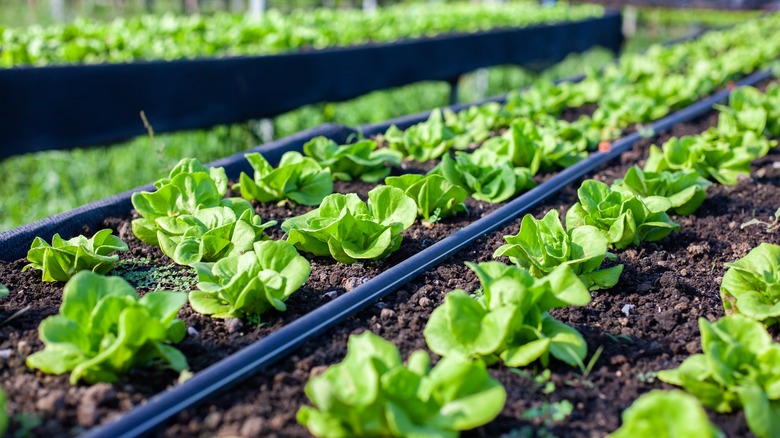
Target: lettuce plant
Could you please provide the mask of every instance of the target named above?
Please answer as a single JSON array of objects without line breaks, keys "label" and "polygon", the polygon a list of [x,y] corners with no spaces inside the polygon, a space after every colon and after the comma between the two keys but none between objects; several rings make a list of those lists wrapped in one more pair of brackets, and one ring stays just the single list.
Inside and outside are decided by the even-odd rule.
[{"label": "lettuce plant", "polygon": [[10,295],[10,291],[5,285],[1,284],[0,285],[0,299],[4,298]]},{"label": "lettuce plant", "polygon": [[678,138],[672,138],[663,144],[661,150],[656,145],[652,145],[644,168],[645,172],[658,172],[666,170],[695,170],[703,177],[715,180],[724,185],[736,185],[738,175],[748,175],[750,171],[750,162],[755,158],[746,147],[733,148],[727,143],[709,141],[702,136],[693,137],[689,136]]},{"label": "lettuce plant", "polygon": [[453,148],[462,149],[467,147],[472,143],[479,143],[490,137],[492,131],[499,127],[507,125],[510,116],[499,103],[491,102],[480,105],[471,106],[456,113],[449,109],[444,109],[445,126],[458,135],[454,140]]},{"label": "lettuce plant", "polygon": [[609,244],[608,240],[600,230],[595,227],[587,225],[576,227],[567,232],[561,223],[558,210],[550,210],[541,220],[537,220],[530,214],[525,215],[521,222],[520,230],[517,235],[503,237],[508,242],[496,250],[493,257],[506,256],[514,263],[523,268],[528,269],[533,276],[538,278],[548,274],[561,265],[569,266],[589,290],[603,289],[613,287],[618,281],[623,269],[623,264],[600,270],[604,257],[613,256],[606,250]]},{"label": "lettuce plant", "polygon": [[566,216],[566,228],[570,230],[583,225],[593,225],[606,235],[609,242],[619,249],[625,248],[630,245],[638,245],[644,241],[656,241],[665,237],[673,231],[679,230],[679,225],[673,223],[665,211],[670,207],[669,203],[655,202],[652,210],[641,200],[633,195],[624,193],[610,189],[607,184],[594,180],[585,180],[578,190],[578,197],[580,201],[568,210]]},{"label": "lettuce plant", "polygon": [[558,167],[567,167],[572,165],[587,156],[588,140],[582,135],[583,131],[572,127],[563,122],[547,120],[547,125],[543,126],[536,122],[526,119],[517,119],[502,136],[489,139],[484,144],[474,155],[479,155],[488,150],[494,152],[505,161],[509,161],[516,167],[527,167],[533,175],[541,169],[546,170]]},{"label": "lettuce plant", "polygon": [[90,384],[98,382],[113,382],[132,367],[159,364],[179,372],[188,368],[186,359],[180,351],[168,344],[182,341],[186,331],[184,323],[174,318],[187,301],[186,293],[162,291],[148,293],[139,299],[136,290],[120,277],[106,277],[87,271],[82,271],[74,276],[65,286],[59,314],[46,318],[39,327],[39,335],[45,346],[44,350],[30,355],[27,359],[28,366],[50,374],[62,374],[70,371],[70,382],[74,385],[82,380]]},{"label": "lettuce plant", "polygon": [[139,192],[132,195],[132,204],[141,217],[132,221],[133,234],[140,240],[148,244],[157,245],[157,218],[172,218],[186,214],[193,214],[200,209],[224,205],[234,202],[230,199],[222,200],[228,189],[228,180],[223,168],[205,168],[197,159],[185,158],[180,161],[171,171],[168,176],[155,182],[156,192]]},{"label": "lettuce plant", "polygon": [[443,176],[434,174],[428,175],[407,174],[396,177],[389,177],[385,179],[385,184],[403,190],[406,195],[416,201],[418,216],[423,218],[426,223],[434,223],[443,218],[456,215],[468,211],[464,203],[469,193],[464,189],[447,181]]},{"label": "lettuce plant", "polygon": [[516,168],[499,157],[494,151],[485,150],[478,154],[466,154],[459,151],[455,159],[446,154],[440,163],[431,173],[441,175],[451,183],[466,189],[474,199],[495,203],[503,202],[524,190],[531,188],[536,185],[528,168]]},{"label": "lettuce plant", "polygon": [[285,301],[307,281],[311,270],[310,263],[296,251],[293,245],[285,241],[263,241],[253,243],[253,251],[220,259],[215,263],[207,263],[199,262],[192,265],[198,272],[198,291],[189,292],[190,306],[197,312],[211,315],[217,318],[239,318],[252,315],[261,315],[273,308],[282,311],[286,310]]},{"label": "lettuce plant", "polygon": [[254,170],[254,179],[242,172],[238,184],[233,185],[233,189],[239,189],[243,198],[249,200],[256,200],[263,203],[275,201],[291,200],[296,203],[304,205],[319,205],[324,197],[333,192],[333,179],[328,169],[323,169],[313,158],[303,157],[299,152],[292,151],[284,153],[278,166],[275,170],[260,153],[250,153],[245,156]]},{"label": "lettuce plant", "polygon": [[441,110],[434,109],[427,120],[412,126],[403,131],[392,125],[383,136],[388,148],[399,152],[406,158],[421,162],[429,161],[438,158],[447,153],[453,145],[456,134],[445,125]]},{"label": "lettuce plant", "polygon": [[696,398],[680,390],[663,391],[659,390],[654,390],[641,396],[627,409],[621,414],[622,426],[607,437],[612,438],[665,438],[688,437],[715,438],[725,437],[716,426],[710,422],[706,412]]},{"label": "lettuce plant", "polygon": [[306,384],[305,393],[316,407],[304,406],[298,411],[297,420],[317,437],[457,437],[460,431],[476,428],[493,420],[503,408],[506,398],[506,392],[500,383],[488,374],[484,363],[460,358],[448,357],[441,359],[431,370],[429,355],[421,349],[412,353],[405,366],[399,353],[393,344],[369,332],[349,337],[347,355],[341,363],[331,366],[320,376],[311,378]]},{"label": "lettuce plant", "polygon": [[417,215],[417,206],[415,201],[398,188],[386,186],[378,186],[368,193],[368,204],[364,203],[356,194],[332,194],[325,198],[320,207],[303,215],[291,218],[283,222],[281,227],[288,235],[287,239],[298,249],[319,256],[330,256],[339,262],[349,264],[359,260],[371,260],[386,257],[400,247],[402,240],[401,232],[413,224]]},{"label": "lettuce plant", "polygon": [[186,265],[201,261],[214,262],[222,258],[241,254],[252,249],[253,243],[266,237],[263,233],[265,229],[275,225],[277,221],[270,221],[263,223],[261,218],[251,208],[241,205],[235,209],[227,206],[202,209],[191,215],[183,215],[178,217],[157,219],[158,239],[162,252],[179,264]]},{"label": "lettuce plant", "polygon": [[116,254],[110,255],[116,251],[126,252],[129,246],[118,237],[113,235],[111,229],[99,230],[91,239],[84,236],[78,236],[68,240],[63,240],[57,233],[53,236],[51,246],[39,236],[35,238],[27,255],[29,263],[24,267],[23,271],[34,268],[42,271],[42,280],[47,282],[66,281],[78,272],[83,270],[87,270],[102,274],[106,274],[113,269],[115,263],[120,258]]},{"label": "lettuce plant", "polygon": [[780,318],[780,246],[767,243],[761,243],[744,257],[733,263],[726,263],[729,268],[723,278],[720,291],[725,310],[727,314],[739,313],[762,322],[768,326],[775,324]]},{"label": "lettuce plant", "polygon": [[425,338],[430,349],[437,354],[447,357],[453,356],[482,358],[489,364],[502,360],[506,366],[514,367],[525,366],[539,359],[544,368],[548,365],[550,355],[571,365],[582,363],[587,353],[587,345],[578,331],[548,315],[548,310],[572,305],[583,306],[589,303],[591,299],[588,290],[568,266],[560,266],[541,279],[534,278],[527,270],[497,262],[466,264],[475,271],[481,282],[483,295],[477,299],[458,289],[446,295],[444,304],[434,310],[424,331]]},{"label": "lettuce plant", "polygon": [[323,167],[328,168],[335,180],[350,181],[356,178],[369,183],[378,182],[390,174],[390,168],[385,164],[400,165],[402,158],[402,153],[386,148],[378,149],[375,140],[363,140],[347,145],[339,145],[335,142],[324,137],[316,137],[303,146],[305,155],[314,159]]},{"label": "lettuce plant", "polygon": [[660,371],[658,376],[662,381],[683,387],[686,391],[697,397],[704,405],[720,413],[728,413],[735,409],[743,408],[749,429],[759,438],[776,437],[780,427],[780,344],[776,343],[761,323],[741,315],[725,316],[713,324],[703,318],[699,319],[703,354],[694,355],[685,360],[677,369]]},{"label": "lettuce plant", "polygon": [[645,172],[635,165],[628,170],[623,179],[618,179],[612,184],[612,189],[637,196],[652,210],[658,210],[670,206],[671,211],[679,215],[689,215],[696,211],[706,198],[706,189],[713,184],[707,180],[694,170],[683,170],[672,172],[668,171],[654,172]]}]

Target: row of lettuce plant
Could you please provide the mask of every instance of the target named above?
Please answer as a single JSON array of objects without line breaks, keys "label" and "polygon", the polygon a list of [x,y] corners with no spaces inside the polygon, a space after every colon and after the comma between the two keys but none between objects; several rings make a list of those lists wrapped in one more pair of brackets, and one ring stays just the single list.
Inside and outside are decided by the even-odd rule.
[{"label": "row of lettuce plant", "polygon": [[[641,397],[623,415],[623,426],[612,437],[650,436],[661,427],[679,436],[695,432],[711,437],[724,436],[706,417],[702,404],[720,413],[728,413],[740,408],[744,409],[748,427],[758,437],[775,437],[780,429],[780,371],[777,367],[780,348],[765,328],[774,324],[780,307],[780,296],[774,291],[780,259],[780,246],[762,243],[737,262],[726,264],[729,268],[723,278],[720,290],[726,316],[713,323],[701,317],[699,323],[703,353],[688,358],[676,369],[659,371],[659,380],[682,387],[687,391],[654,391]],[[778,137],[780,101],[777,84],[771,84],[763,94],[752,88],[741,88],[732,93],[728,107],[721,107],[717,127],[695,137],[670,140],[662,149],[652,148],[646,167],[674,169],[681,171],[695,170],[697,174],[727,185],[736,184],[738,176],[748,174],[752,160],[767,153],[777,143],[768,139]]]},{"label": "row of lettuce plant", "polygon": [[444,6],[423,4],[388,7],[369,15],[357,10],[330,9],[296,10],[287,15],[275,10],[268,11],[261,17],[252,17],[245,14],[218,13],[211,15],[175,16],[171,15],[122,18],[106,23],[79,19],[75,23],[23,28],[0,28],[0,67],[78,63],[123,62],[156,59],[166,60],[198,57],[270,54],[310,48],[322,48],[392,41],[403,38],[430,36],[443,33],[477,31],[583,19],[603,15],[601,6],[560,4],[553,7],[541,7],[532,3],[520,2],[498,6],[461,3]]},{"label": "row of lettuce plant", "polygon": [[[296,250],[331,257],[343,263],[386,257],[401,245],[401,232],[412,224],[418,215],[429,222],[464,210],[464,193],[495,202],[515,195],[518,187],[532,183],[531,175],[546,166],[570,164],[581,158],[603,132],[592,128],[596,115],[570,124],[540,115],[550,96],[558,96],[549,106],[560,113],[564,107],[586,102],[576,90],[592,89],[596,75],[579,85],[552,85],[510,98],[506,105],[476,107],[460,113],[434,112],[428,120],[401,133],[403,146],[394,146],[392,129],[381,140],[387,147],[379,148],[376,140],[363,140],[350,145],[338,145],[326,139],[315,139],[304,147],[305,156],[291,152],[275,170],[258,155],[248,157],[255,170],[254,178],[243,175],[236,187],[244,197],[262,202],[291,201],[320,208],[282,223],[288,241],[269,242],[263,231],[276,222],[263,222],[246,199],[225,198],[229,184],[223,169],[208,169],[195,160],[185,159],[156,184],[156,192],[134,194],[132,203],[141,217],[132,221],[133,233],[144,243],[157,245],[175,262],[196,267],[199,289],[188,294],[193,310],[219,317],[246,317],[274,309],[285,310],[284,301],[308,279],[311,265]],[[618,247],[661,238],[676,227],[659,207],[594,182],[583,193],[581,205],[567,222],[569,228],[583,227],[585,235],[600,227],[606,244],[582,257],[587,259],[555,274],[568,284],[572,275],[585,280],[585,288],[607,287],[620,268],[597,269],[607,254],[606,243]],[[52,372],[74,371],[79,364],[101,359],[72,374],[72,380],[111,380],[126,367],[127,357],[120,353],[132,327],[120,328],[123,312],[117,303],[131,301],[125,296],[102,303],[105,293],[97,280],[74,282],[85,286],[83,294],[93,296],[82,315],[95,313],[96,322],[75,330],[83,321],[72,319],[65,301],[51,331],[42,325],[41,336],[48,349],[72,356],[69,367],[48,368]],[[615,84],[655,78],[670,71],[687,71],[700,62],[717,62],[722,68],[715,78],[731,78],[740,73],[735,63],[721,62],[714,52],[728,59],[742,59],[746,49],[737,42],[754,28],[767,32],[777,20],[770,16],[754,26],[741,27],[695,45],[661,50],[661,68],[639,62],[638,58],[620,64],[603,77]],[[51,245],[37,238],[29,255],[31,266],[40,269],[46,281],[65,281],[79,270],[107,273],[118,257],[110,254],[128,247],[105,229],[90,239],[79,237],[66,241],[56,236]],[[414,156],[406,138],[421,138],[445,157],[429,176],[404,175],[372,190],[367,204],[354,195],[332,194],[332,178],[376,182],[389,174],[388,163],[398,163],[403,156]],[[580,336],[546,316],[546,310],[568,304],[586,305],[578,281],[571,289],[571,297],[544,299],[536,307],[515,309],[532,323],[544,321],[547,327],[572,340],[566,347],[551,346],[536,332],[525,337],[538,340],[539,358],[564,357],[570,361],[584,357]],[[485,266],[485,277],[517,282],[517,294],[550,295],[550,280],[539,280],[514,271],[496,272]],[[180,339],[178,329],[138,346],[165,357],[172,368],[181,369],[187,363],[163,346]],[[508,125],[505,135],[487,140],[477,151],[449,156],[451,146],[466,148]],[[518,346],[508,339],[481,356],[495,358]],[[174,326],[170,313],[145,309],[162,326]],[[751,53],[749,66],[759,65],[771,52]],[[47,352],[29,364],[47,370]],[[69,326],[74,337],[57,337],[58,326]],[[602,197],[618,205],[608,211],[600,211]],[[499,158],[511,157],[508,172],[495,164]],[[635,79],[629,75],[639,64],[645,72]],[[699,91],[708,90],[711,78],[697,85]],[[483,312],[492,313],[489,300],[483,302]],[[161,306],[168,310],[181,305],[177,301]],[[438,155],[425,152],[419,157],[431,159]],[[113,361],[108,372],[100,368]],[[620,90],[616,84],[603,89]],[[142,298],[137,306],[148,307]],[[502,306],[501,297],[493,304]]]},{"label": "row of lettuce plant", "polygon": [[[693,146],[685,152],[699,158],[682,162],[677,169],[656,169],[657,163],[648,159],[644,171],[635,166],[611,186],[594,180],[584,181],[578,192],[579,201],[567,211],[565,229],[556,210],[551,210],[540,220],[526,214],[516,236],[506,236],[507,244],[498,249],[493,256],[508,256],[514,265],[498,262],[466,263],[477,275],[482,285],[475,297],[459,289],[446,295],[444,303],[433,311],[424,332],[428,348],[448,361],[455,359],[487,366],[500,362],[512,368],[538,362],[546,368],[551,357],[572,365],[583,364],[588,346],[577,330],[549,316],[549,309],[590,303],[590,290],[613,287],[619,279],[623,265],[602,268],[603,260],[613,258],[607,250],[661,239],[678,228],[665,212],[690,215],[704,202],[708,185],[732,163],[712,150],[729,151],[750,161],[766,154],[777,143],[766,138],[775,134],[777,119],[768,118],[780,108],[777,84],[772,84],[764,94],[749,86],[733,91],[728,106],[720,107],[719,124],[699,136],[685,138],[705,142],[681,142]],[[660,379],[685,387],[709,406],[726,413],[739,403],[745,406],[751,430],[759,436],[772,436],[780,403],[774,401],[780,376],[773,361],[780,348],[758,324],[736,315],[714,324],[701,320],[704,355],[695,356],[677,370],[661,372]],[[379,367],[377,362],[357,359],[357,340],[363,338],[390,345],[369,333],[350,339],[348,358],[307,382],[306,393],[317,409],[303,406],[297,420],[317,436],[364,436],[375,434],[406,436],[412,431],[423,430],[453,433],[461,428],[441,426],[435,407],[417,417],[397,405],[396,388],[389,388],[393,367]],[[655,391],[642,397],[623,414],[624,425],[611,436],[651,436],[661,428],[678,437],[692,431],[718,437],[719,430],[711,424],[697,398],[680,391]],[[772,294],[780,260],[780,247],[761,246],[733,265],[723,280],[723,296],[740,296],[746,309]],[[481,404],[461,404],[464,418],[482,417],[472,427],[487,423],[498,415],[507,394],[496,392],[486,399],[490,385],[478,384]],[[409,411],[432,395],[427,384],[419,377],[404,386]],[[736,184],[736,175],[750,172],[741,166],[724,184]],[[421,351],[410,356],[408,367],[412,368]],[[735,310],[730,301],[723,299],[728,313]],[[755,350],[741,345],[738,341],[755,343]],[[777,293],[774,302],[765,305],[780,308]],[[393,347],[396,368],[402,366]],[[693,145],[704,145],[707,154]],[[735,119],[752,114],[741,122]]]}]

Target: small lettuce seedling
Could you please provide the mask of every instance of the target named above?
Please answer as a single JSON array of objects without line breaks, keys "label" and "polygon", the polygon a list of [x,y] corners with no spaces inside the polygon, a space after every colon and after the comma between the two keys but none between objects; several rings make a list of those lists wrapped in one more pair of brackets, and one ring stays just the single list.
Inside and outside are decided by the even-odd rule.
[{"label": "small lettuce seedling", "polygon": [[200,209],[232,204],[237,201],[230,199],[222,199],[227,192],[228,182],[225,172],[223,168],[206,168],[198,160],[190,158],[184,158],[171,171],[167,178],[163,178],[155,182],[156,191],[134,193],[131,200],[134,207],[142,217],[132,221],[133,234],[140,240],[150,245],[158,245],[156,218],[174,218],[181,215],[195,213]]},{"label": "small lettuce seedling", "polygon": [[685,360],[677,369],[660,371],[657,375],[661,381],[682,387],[701,401],[704,405],[722,413],[728,413],[735,409],[743,408],[749,429],[759,438],[777,437],[780,426],[780,344],[776,343],[761,323],[741,315],[725,316],[713,324],[704,318],[699,319],[703,354],[696,354]]},{"label": "small lettuce seedling", "polygon": [[304,390],[315,407],[304,406],[298,411],[297,420],[317,437],[457,437],[460,431],[476,428],[493,420],[500,412],[506,400],[506,393],[501,383],[489,375],[483,362],[445,356],[431,370],[429,356],[424,350],[414,351],[405,366],[397,349],[393,344],[369,332],[349,337],[347,355],[341,363],[331,366],[321,376],[310,378]]},{"label": "small lettuce seedling", "polygon": [[659,390],[655,390],[643,395],[621,414],[622,426],[607,437],[612,438],[721,438],[725,437],[716,426],[710,422],[706,412],[696,398],[680,390],[663,391]]},{"label": "small lettuce seedling", "polygon": [[375,140],[363,140],[347,145],[339,145],[331,140],[321,136],[311,140],[303,146],[305,155],[314,159],[322,166],[329,169],[335,180],[348,181],[358,178],[362,181],[372,183],[380,181],[390,173],[390,168],[385,164],[400,165],[402,158],[402,153],[386,148],[378,149]]},{"label": "small lettuce seedling", "polygon": [[191,215],[184,215],[173,218],[158,218],[156,222],[158,229],[158,239],[162,252],[179,264],[186,265],[201,261],[214,262],[225,257],[241,254],[252,249],[253,243],[267,237],[263,234],[264,230],[276,224],[276,220],[263,223],[261,218],[248,205],[240,204],[233,208],[225,206],[202,209]]},{"label": "small lettuce seedling", "polygon": [[529,168],[516,168],[501,158],[494,152],[490,150],[484,150],[479,153],[469,154],[458,152],[456,158],[445,155],[439,165],[428,174],[440,174],[451,183],[467,190],[473,198],[487,202],[494,203],[504,202],[524,190],[532,188],[536,185]]},{"label": "small lettuce seedling", "polygon": [[5,285],[1,284],[0,285],[0,299],[4,298],[10,295],[10,291]]},{"label": "small lettuce seedling", "polygon": [[748,175],[750,171],[750,163],[755,157],[744,147],[734,148],[730,145],[722,142],[712,142],[701,136],[685,136],[680,138],[672,138],[663,144],[661,150],[656,145],[651,146],[648,158],[644,167],[644,172],[660,172],[666,170],[695,170],[703,177],[715,180],[724,185],[735,185],[739,175]]},{"label": "small lettuce seedling", "polygon": [[87,270],[102,274],[107,274],[118,260],[119,255],[110,255],[116,251],[128,251],[128,245],[118,237],[113,235],[110,229],[99,230],[91,239],[84,236],[78,236],[68,240],[63,240],[57,233],[53,236],[51,246],[39,236],[35,238],[27,255],[29,263],[22,270],[37,269],[42,270],[42,280],[46,282],[67,281],[79,271]]},{"label": "small lettuce seedling", "polygon": [[311,271],[310,263],[296,251],[293,245],[285,241],[263,241],[253,243],[253,251],[224,258],[214,263],[196,263],[192,265],[198,272],[198,291],[189,292],[189,300],[192,308],[197,312],[211,315],[216,318],[240,318],[263,314],[272,308],[282,311],[286,310],[285,301],[306,282]]},{"label": "small lettuce seedling", "polygon": [[633,166],[626,173],[624,178],[616,180],[612,185],[612,189],[637,196],[647,205],[650,210],[658,210],[670,205],[670,210],[679,215],[689,215],[696,211],[706,198],[706,189],[713,184],[707,180],[694,170],[647,172],[643,171],[637,166]]},{"label": "small lettuce seedling", "polygon": [[254,178],[250,178],[246,173],[241,173],[239,183],[234,185],[232,189],[239,189],[243,198],[249,200],[256,200],[263,203],[277,201],[290,200],[299,204],[312,206],[319,205],[324,197],[333,192],[333,179],[328,169],[323,169],[313,158],[303,157],[299,152],[292,151],[284,153],[278,166],[275,170],[260,153],[251,153],[244,155],[254,170]]},{"label": "small lettuce seedling", "polygon": [[645,241],[656,241],[665,237],[673,231],[679,230],[680,226],[673,222],[665,212],[672,205],[668,202],[653,202],[653,211],[641,200],[633,195],[613,190],[606,184],[595,180],[585,180],[578,190],[578,197],[580,201],[568,210],[566,216],[566,228],[570,230],[580,226],[587,225],[595,226],[605,234],[610,243],[618,249],[622,249],[632,245],[636,246]]},{"label": "small lettuce seedling", "polygon": [[44,350],[30,355],[27,359],[28,366],[50,374],[62,374],[70,371],[70,382],[75,385],[82,380],[90,384],[98,382],[113,382],[132,367],[159,364],[177,371],[182,371],[188,368],[186,359],[180,351],[168,344],[182,341],[186,331],[184,323],[174,318],[187,301],[186,293],[162,291],[148,293],[139,299],[136,290],[120,277],[106,277],[87,271],[82,271],[74,276],[65,286],[59,314],[45,319],[39,327],[39,335],[45,346]]},{"label": "small lettuce seedling", "polygon": [[320,207],[303,215],[291,218],[283,222],[281,227],[288,235],[287,240],[300,250],[319,256],[330,256],[341,263],[350,264],[358,260],[373,260],[386,257],[400,247],[402,240],[401,232],[413,224],[417,216],[417,206],[415,201],[398,188],[386,186],[378,186],[368,193],[368,206],[355,194],[333,194],[325,198]]},{"label": "small lettuce seedling", "polygon": [[430,161],[446,154],[453,145],[457,135],[445,125],[441,110],[435,108],[426,121],[414,125],[401,132],[394,124],[386,131],[383,137],[389,149],[397,151],[405,157],[420,162]]},{"label": "small lettuce seedling", "polygon": [[587,345],[578,331],[548,315],[548,310],[572,305],[583,306],[589,303],[591,299],[588,290],[568,266],[560,266],[541,279],[534,278],[527,270],[497,262],[478,263],[466,263],[481,280],[483,295],[476,299],[460,289],[447,294],[444,304],[434,310],[424,331],[425,338],[430,349],[435,353],[446,357],[450,356],[480,358],[491,364],[501,360],[509,367],[526,366],[538,360],[544,367],[548,366],[550,355],[570,365],[582,363],[587,353]]},{"label": "small lettuce seedling", "polygon": [[468,196],[468,192],[464,189],[447,181],[443,176],[434,174],[428,175],[408,174],[396,177],[388,177],[384,180],[386,185],[398,188],[415,201],[417,205],[418,216],[423,218],[426,223],[434,223],[443,218],[456,215],[467,211],[464,201]]},{"label": "small lettuce seedling", "polygon": [[767,243],[761,243],[744,257],[734,262],[725,264],[729,267],[723,278],[720,292],[726,314],[741,314],[756,320],[761,321],[767,326],[775,325],[780,317],[780,246]]},{"label": "small lettuce seedling", "polygon": [[558,210],[551,210],[539,221],[529,214],[523,217],[519,233],[514,236],[504,236],[507,243],[496,250],[493,257],[506,256],[514,263],[523,268],[528,269],[533,276],[538,278],[548,274],[561,265],[569,266],[589,290],[603,289],[613,287],[618,281],[623,269],[623,264],[605,269],[600,268],[605,257],[612,256],[607,250],[609,243],[605,235],[596,227],[585,225],[566,231],[560,221]]}]

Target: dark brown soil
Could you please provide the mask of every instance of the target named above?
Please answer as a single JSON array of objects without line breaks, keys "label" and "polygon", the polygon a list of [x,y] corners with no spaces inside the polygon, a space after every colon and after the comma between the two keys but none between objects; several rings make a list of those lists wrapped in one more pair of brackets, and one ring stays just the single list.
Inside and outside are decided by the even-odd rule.
[{"label": "dark brown soil", "polygon": [[[675,367],[692,354],[700,352],[697,318],[703,317],[713,321],[724,314],[718,291],[725,263],[740,258],[761,242],[780,243],[780,235],[766,232],[761,226],[741,230],[739,225],[755,217],[767,220],[780,205],[778,151],[754,163],[752,175],[733,187],[711,186],[707,200],[693,217],[673,217],[682,227],[681,231],[659,242],[617,252],[618,261],[626,266],[620,281],[613,289],[593,292],[593,302],[584,308],[558,309],[553,315],[583,332],[591,354],[599,348],[604,348],[589,375],[556,362],[551,367],[554,390],[550,394],[528,377],[501,366],[491,368],[491,373],[505,384],[510,397],[501,415],[491,424],[472,432],[471,436],[489,437],[530,429],[541,435],[543,429],[564,437],[601,437],[620,426],[620,413],[641,394],[655,388],[670,388],[656,379],[656,371]],[[302,389],[309,377],[344,359],[347,336],[369,330],[395,343],[405,357],[416,349],[427,348],[421,333],[431,312],[451,289],[475,290],[479,282],[463,261],[488,261],[506,234],[517,234],[519,222],[483,238],[441,266],[430,271],[376,305],[343,323],[324,337],[308,343],[295,354],[214,401],[179,414],[165,432],[164,436],[308,436],[308,432],[294,421],[297,409],[308,402]],[[644,140],[616,164],[601,170],[595,178],[608,182],[623,175],[629,166],[646,156],[650,141]],[[710,416],[729,436],[750,436],[741,413]],[[573,414],[557,423],[547,416],[528,416],[529,409],[551,407],[565,399],[574,406]],[[552,207],[564,212],[576,199],[576,186],[568,188],[532,213],[538,218]],[[695,134],[716,121],[712,116],[674,128],[673,135]]]}]

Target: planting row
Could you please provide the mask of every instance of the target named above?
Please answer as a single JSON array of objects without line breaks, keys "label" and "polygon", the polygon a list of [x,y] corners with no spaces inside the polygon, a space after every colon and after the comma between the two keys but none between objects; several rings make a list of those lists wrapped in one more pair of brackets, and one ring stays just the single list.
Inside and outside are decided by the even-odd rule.
[{"label": "planting row", "polygon": [[166,60],[215,56],[260,55],[299,50],[353,45],[435,35],[452,32],[471,32],[509,27],[577,20],[602,15],[603,7],[591,5],[557,5],[549,8],[525,2],[504,5],[500,7],[468,4],[430,5],[397,6],[379,9],[375,14],[366,14],[358,10],[334,10],[330,9],[296,10],[288,15],[272,10],[256,18],[243,14],[218,13],[210,16],[144,16],[117,19],[107,23],[93,22],[82,19],[70,24],[43,27],[34,26],[24,29],[0,28],[0,67],[78,63],[123,62],[157,59]]},{"label": "planting row", "polygon": [[[780,203],[775,150],[768,158],[758,158],[775,145],[776,118],[768,117],[780,103],[773,84],[766,95],[749,88],[736,90],[720,113],[674,129],[677,135],[705,132],[695,136],[663,137],[663,147],[651,147],[643,169],[630,164],[648,153],[648,140],[620,163],[602,172],[600,180],[586,180],[577,191],[569,189],[531,216],[479,242],[371,309],[346,322],[324,340],[313,341],[288,360],[196,411],[182,413],[166,434],[302,435],[293,413],[308,397],[315,407],[302,406],[296,419],[317,436],[444,434],[485,424],[498,415],[480,434],[529,434],[531,428],[568,436],[602,435],[618,428],[620,411],[639,395],[668,381],[689,391],[653,392],[643,397],[623,415],[623,426],[613,436],[644,436],[665,429],[672,437],[694,432],[718,436],[700,403],[722,414],[744,410],[746,415],[717,415],[712,418],[730,435],[776,436],[777,374],[774,357],[780,349],[760,324],[774,325],[779,300],[773,290],[780,254],[780,247],[758,242],[780,242],[763,228],[739,229],[751,216],[768,217]],[[426,350],[413,352],[425,346],[443,358],[431,370]],[[718,186],[715,170],[730,171],[735,178]],[[751,159],[757,163],[754,179],[747,178]],[[515,265],[487,260],[504,255]],[[738,315],[715,320],[724,310]],[[702,332],[701,341],[695,329],[699,315]],[[669,161],[672,151],[686,159]],[[566,228],[557,218],[565,211]],[[597,351],[586,361],[588,348]]]},{"label": "planting row", "polygon": [[[187,268],[170,267],[162,253],[183,264],[191,264],[198,270],[198,290],[190,293],[191,307],[182,311],[185,323],[173,320],[187,299],[181,294],[147,293],[139,300],[121,280],[79,274],[65,288],[59,315],[40,327],[46,350],[27,359],[28,365],[57,375],[71,370],[71,381],[115,381],[136,359],[139,364],[162,363],[179,372],[187,366],[184,357],[192,358],[196,371],[297,316],[271,315],[277,321],[271,327],[256,327],[242,339],[230,335],[245,331],[265,310],[286,308],[285,300],[314,272],[320,285],[296,301],[303,313],[338,293],[321,296],[329,288],[348,289],[478,216],[491,207],[480,200],[501,202],[533,184],[535,172],[574,163],[627,124],[656,118],[712,89],[717,83],[737,77],[746,69],[735,58],[756,67],[776,57],[778,48],[758,50],[737,45],[741,38],[775,32],[777,18],[771,18],[676,48],[659,49],[660,62],[649,64],[632,57],[601,75],[593,74],[581,84],[550,85],[511,98],[505,106],[489,105],[458,113],[434,112],[429,120],[404,131],[392,128],[379,138],[342,146],[324,139],[315,139],[305,147],[306,156],[290,154],[275,170],[259,156],[250,156],[256,175],[241,177],[236,188],[248,199],[320,204],[318,209],[260,204],[254,209],[244,200],[223,197],[229,188],[225,172],[185,160],[157,185],[156,192],[135,194],[134,203],[140,216],[133,221],[132,232],[143,242],[159,245],[162,251],[133,240],[127,223],[113,222],[131,250],[114,269],[142,292],[158,288],[161,279],[176,290],[191,290],[195,279]],[[120,382],[124,394],[119,399],[103,385],[66,391],[51,388],[66,381],[45,376],[46,394],[28,399],[45,399],[37,409],[73,421],[73,412],[61,409],[63,405],[84,407],[89,413],[76,413],[78,424],[88,427],[97,423],[103,402],[87,402],[98,394],[116,401],[122,411],[168,384],[176,374],[132,374]],[[6,370],[18,366],[39,342],[34,329],[43,318],[57,311],[61,286],[41,286],[34,276],[17,272],[24,260],[3,266],[3,281],[12,286],[14,303],[20,310],[31,300],[36,304],[15,317],[7,341],[15,349]],[[64,280],[95,259],[90,269],[107,272],[115,259],[107,254],[126,245],[108,232],[97,233],[91,240],[53,241],[54,248],[37,239],[27,258],[51,280]],[[420,171],[434,169],[429,175],[402,175],[370,191],[368,206],[355,195],[329,194],[332,178],[377,181],[391,172],[384,164],[404,157],[420,159],[424,163],[404,162]],[[401,247],[401,230],[409,228],[419,214],[427,222],[404,235],[417,240],[386,261],[343,266],[321,257],[303,258],[292,248],[345,263],[382,258]],[[701,69],[690,85],[664,94],[647,84],[658,84],[661,75],[673,78]],[[573,113],[564,109],[595,101],[600,104],[593,114],[570,123],[543,116],[546,108],[571,119]],[[14,370],[12,404],[20,392],[39,389],[40,383],[23,372]],[[263,242],[263,232],[275,218],[283,219],[288,241]],[[222,317],[244,317],[217,325],[195,314],[193,310]],[[97,317],[79,330],[71,322],[88,309]],[[634,98],[618,102],[593,96],[602,90]],[[465,220],[440,221],[446,214],[464,212],[463,203],[472,208]],[[353,182],[335,182],[343,191],[368,190],[370,186]],[[130,333],[153,322],[160,328],[138,338]],[[182,344],[185,356],[165,343],[181,340],[189,332]],[[59,338],[63,326],[72,328],[73,339]],[[638,104],[655,106],[642,113],[629,111]],[[53,415],[48,415],[50,423],[43,430],[57,430]],[[485,140],[488,136],[507,130],[502,136]],[[449,155],[451,147],[465,150]],[[52,359],[64,355],[71,359],[64,361]],[[464,152],[482,144],[474,153]],[[716,134],[727,139],[726,130]]]}]

